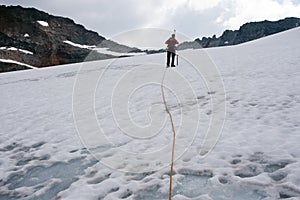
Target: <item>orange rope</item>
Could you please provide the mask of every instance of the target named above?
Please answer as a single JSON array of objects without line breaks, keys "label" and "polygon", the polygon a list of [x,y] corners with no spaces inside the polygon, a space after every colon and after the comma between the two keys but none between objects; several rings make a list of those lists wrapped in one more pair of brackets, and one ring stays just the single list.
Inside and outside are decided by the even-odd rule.
[{"label": "orange rope", "polygon": [[176,136],[175,127],[173,121],[172,115],[167,105],[164,93],[164,88],[163,84],[166,72],[166,69],[165,69],[161,84],[161,89],[163,100],[165,107],[167,113],[168,113],[172,127],[173,135],[172,153],[171,165],[170,170],[170,176],[169,193],[169,200],[173,199],[172,198],[172,178],[174,162],[174,158],[175,142]]}]

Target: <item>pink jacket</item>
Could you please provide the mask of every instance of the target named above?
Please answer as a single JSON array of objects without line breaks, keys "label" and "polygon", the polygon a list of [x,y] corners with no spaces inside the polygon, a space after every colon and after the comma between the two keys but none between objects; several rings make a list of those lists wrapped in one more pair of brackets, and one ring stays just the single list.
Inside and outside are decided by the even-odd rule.
[{"label": "pink jacket", "polygon": [[171,37],[172,38],[170,38],[164,43],[167,44],[167,51],[174,52],[175,52],[176,48],[176,44],[180,44],[179,43],[176,39]]}]

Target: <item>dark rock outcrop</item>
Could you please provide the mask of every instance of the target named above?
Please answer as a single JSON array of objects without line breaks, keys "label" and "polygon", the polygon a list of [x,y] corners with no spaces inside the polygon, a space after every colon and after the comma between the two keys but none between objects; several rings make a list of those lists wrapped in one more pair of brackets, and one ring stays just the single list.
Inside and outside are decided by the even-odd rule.
[{"label": "dark rock outcrop", "polygon": [[31,68],[25,67],[27,66],[20,65],[13,63],[0,63],[0,73],[14,71],[16,71],[29,69]]}]

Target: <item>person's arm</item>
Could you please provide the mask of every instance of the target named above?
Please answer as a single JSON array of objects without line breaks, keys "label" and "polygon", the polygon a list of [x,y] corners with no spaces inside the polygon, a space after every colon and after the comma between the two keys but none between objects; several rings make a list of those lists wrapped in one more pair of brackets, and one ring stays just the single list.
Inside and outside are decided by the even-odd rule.
[{"label": "person's arm", "polygon": [[165,44],[169,44],[170,43],[170,39],[168,39],[165,43]]}]

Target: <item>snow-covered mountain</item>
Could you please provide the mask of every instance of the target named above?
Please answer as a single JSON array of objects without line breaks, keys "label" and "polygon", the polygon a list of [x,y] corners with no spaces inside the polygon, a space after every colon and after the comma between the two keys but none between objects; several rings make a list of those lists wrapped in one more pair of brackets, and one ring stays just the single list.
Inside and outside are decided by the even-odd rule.
[{"label": "snow-covered mountain", "polygon": [[89,54],[89,60],[95,60],[119,57],[124,56],[128,56],[132,53],[140,52],[140,49],[128,47],[106,39],[95,32],[86,29],[81,25],[77,24],[72,20],[67,18],[54,16],[34,8],[23,8],[20,6],[8,6],[0,5],[0,12],[0,72],[10,71],[20,67],[24,68],[41,67],[65,64],[83,62]]},{"label": "snow-covered mountain", "polygon": [[[174,164],[173,185],[173,199],[228,200],[251,200],[300,199],[300,138],[299,131],[300,89],[298,85],[300,80],[300,29],[296,28],[285,32],[240,45],[218,48],[179,51],[179,67],[165,69],[165,54],[159,54],[99,61],[48,68],[20,71],[0,75],[1,108],[0,113],[1,128],[0,151],[0,199],[71,199],[117,199],[152,200],[167,199],[168,195],[172,136],[171,125],[164,106],[161,94],[161,81],[164,76],[165,93],[167,104],[172,114],[177,134],[175,150],[176,160]],[[226,117],[221,135],[209,139],[217,139],[217,144],[212,149],[201,154],[205,144],[207,130],[220,126],[223,122],[211,124],[212,119],[223,109],[221,105],[226,105]],[[214,70],[206,67],[212,63],[217,66],[219,73],[206,77]],[[189,54],[200,60],[199,66],[193,66]],[[224,85],[224,90],[213,89],[216,82],[221,81]]]}]

